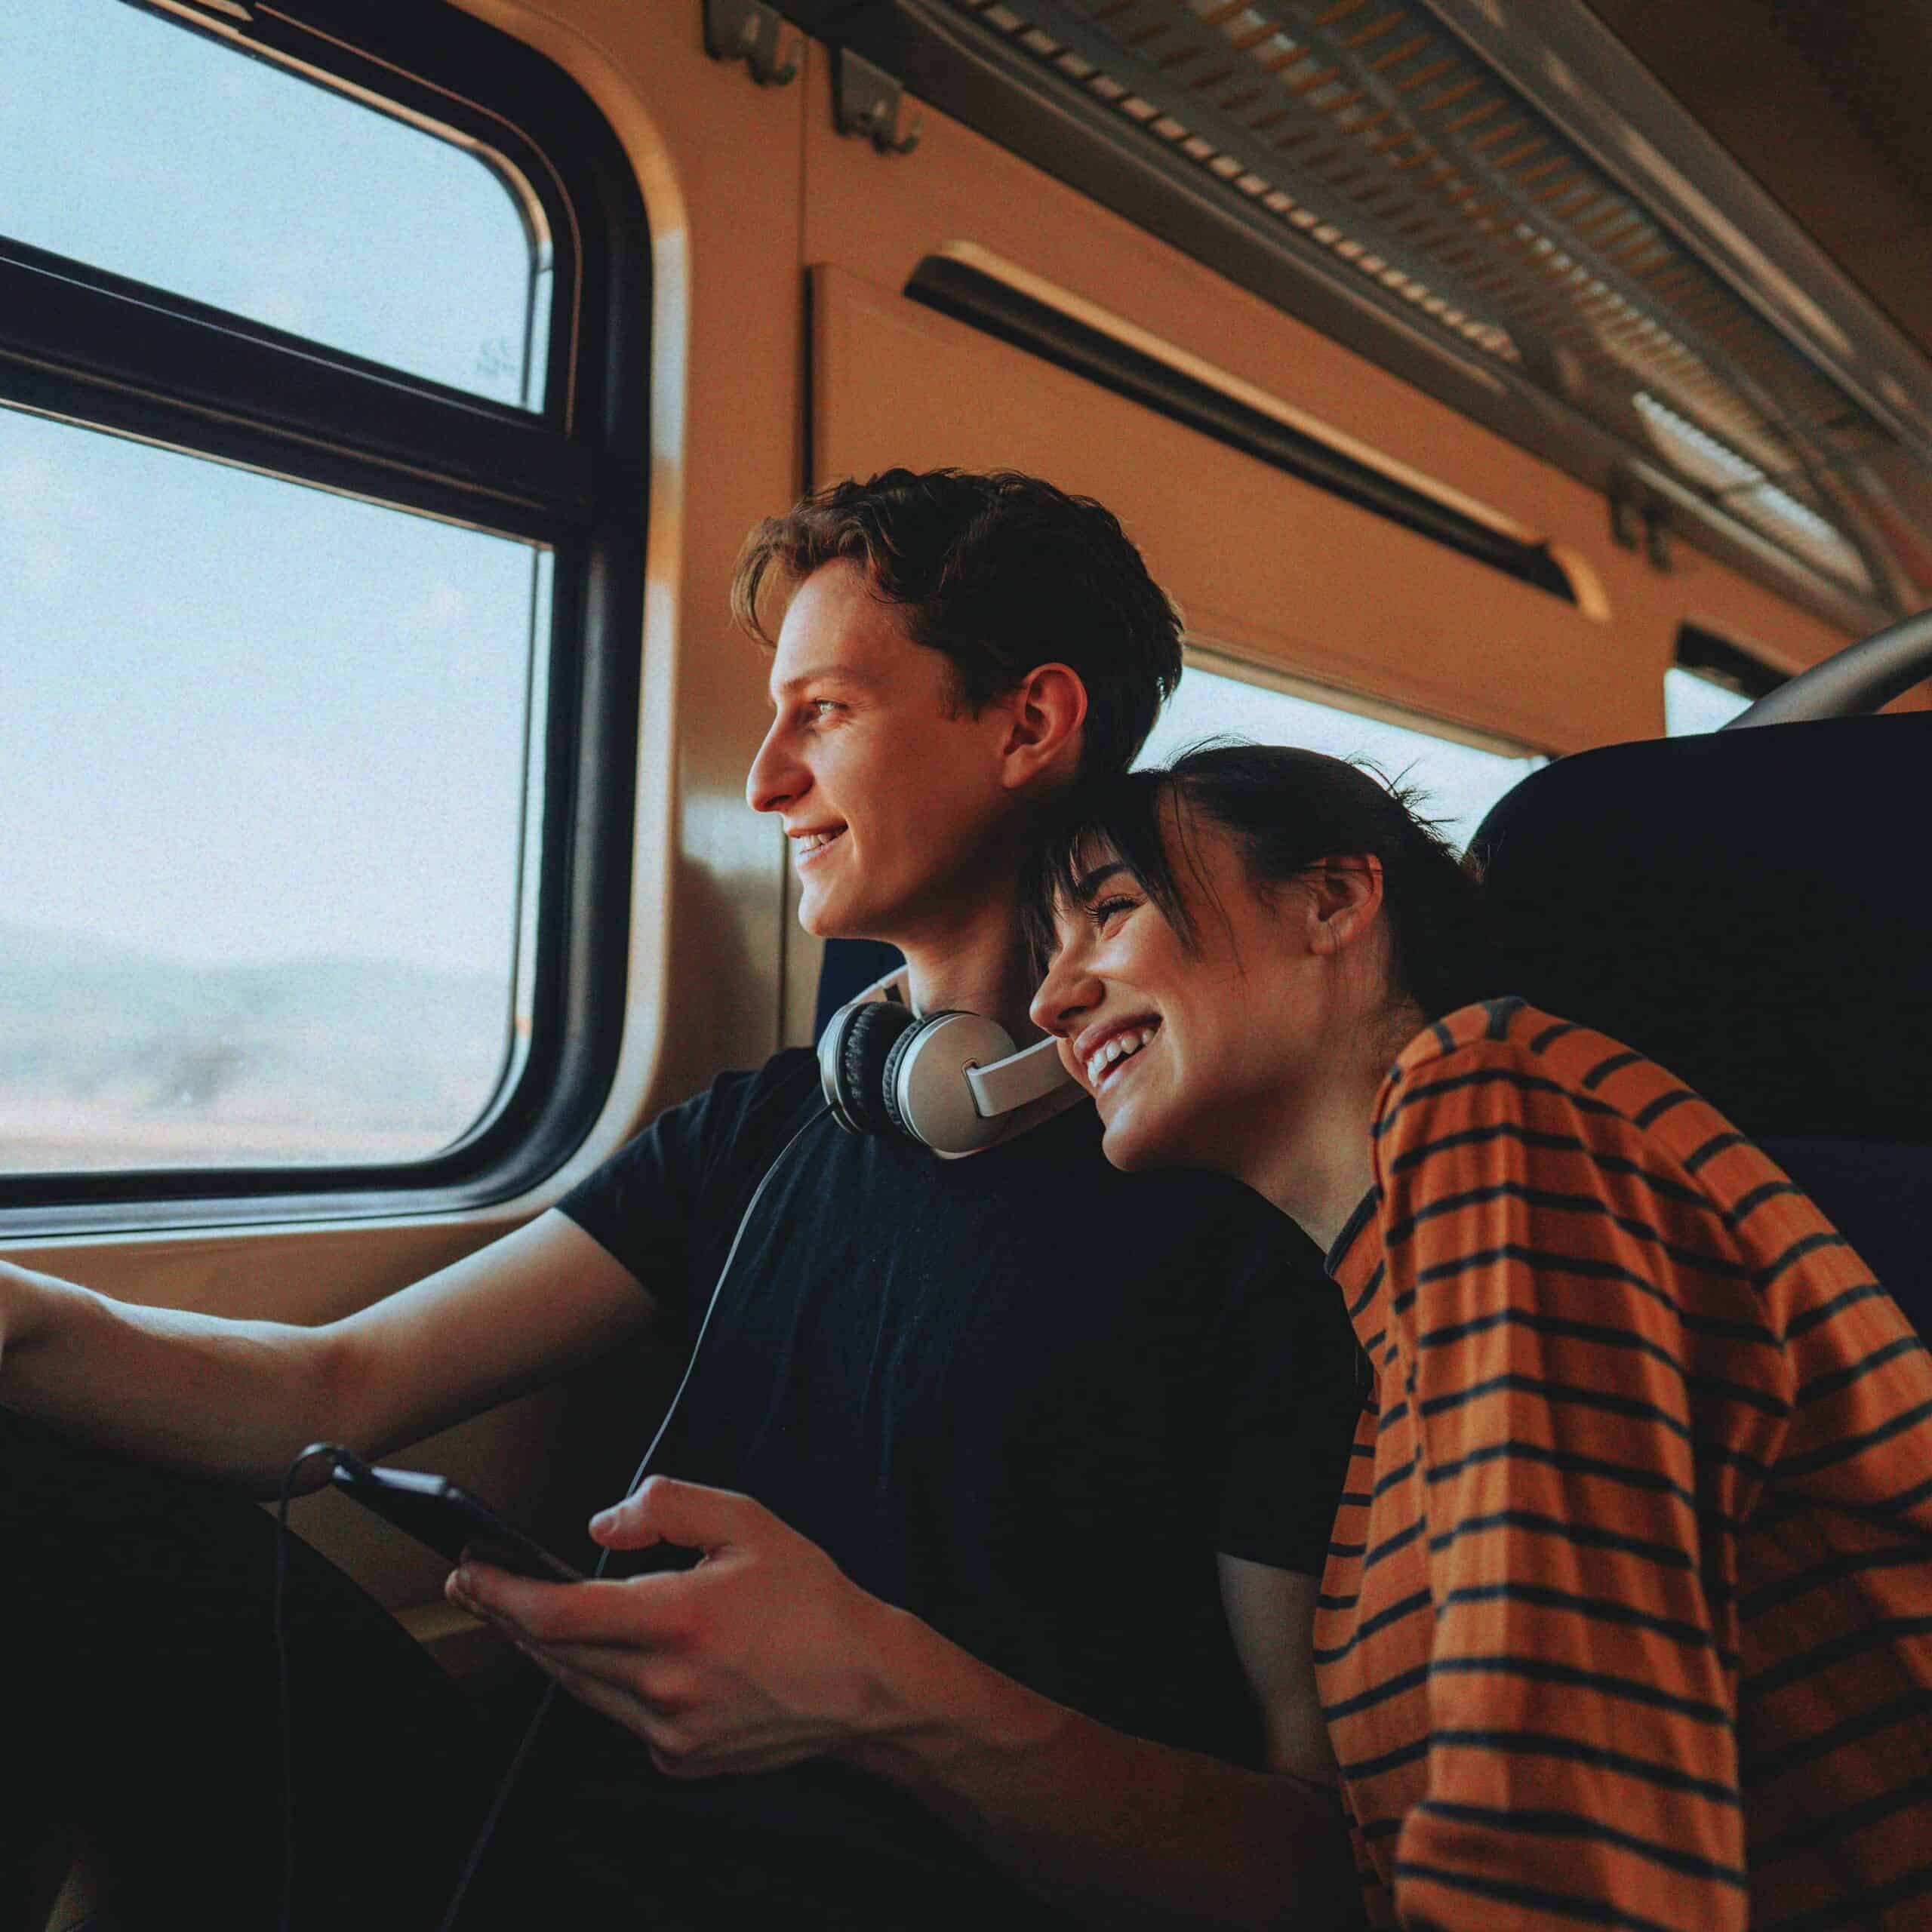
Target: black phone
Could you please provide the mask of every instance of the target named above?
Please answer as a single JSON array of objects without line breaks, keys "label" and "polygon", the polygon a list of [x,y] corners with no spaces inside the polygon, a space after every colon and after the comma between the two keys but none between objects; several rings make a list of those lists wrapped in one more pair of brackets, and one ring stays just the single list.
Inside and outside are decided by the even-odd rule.
[{"label": "black phone", "polygon": [[364,1464],[352,1458],[339,1458],[332,1472],[332,1481],[346,1493],[456,1564],[466,1550],[481,1560],[538,1581],[582,1582],[583,1575],[446,1478],[432,1473]]}]

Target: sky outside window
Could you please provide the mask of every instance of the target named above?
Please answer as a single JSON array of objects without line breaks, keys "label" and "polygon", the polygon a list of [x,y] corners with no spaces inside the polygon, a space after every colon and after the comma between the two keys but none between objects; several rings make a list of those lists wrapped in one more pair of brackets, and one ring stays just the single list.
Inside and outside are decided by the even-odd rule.
[{"label": "sky outside window", "polygon": [[0,0],[0,234],[386,365],[505,404],[541,406],[550,280],[549,261],[504,180],[474,152],[124,0]]},{"label": "sky outside window", "polygon": [[1753,700],[1749,697],[1716,681],[1675,666],[1664,673],[1664,693],[1667,735],[1674,737],[1715,731],[1747,709]]}]

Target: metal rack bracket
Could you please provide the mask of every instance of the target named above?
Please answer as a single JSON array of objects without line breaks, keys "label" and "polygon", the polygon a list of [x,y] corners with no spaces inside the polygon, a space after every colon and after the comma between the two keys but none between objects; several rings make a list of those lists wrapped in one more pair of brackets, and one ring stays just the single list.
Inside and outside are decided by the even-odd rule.
[{"label": "metal rack bracket", "polygon": [[835,118],[839,133],[866,137],[881,154],[906,155],[918,146],[923,126],[923,115],[915,110],[901,123],[903,91],[900,82],[848,48],[840,49],[835,73]]},{"label": "metal rack bracket", "polygon": [[703,0],[703,14],[706,52],[715,60],[743,60],[754,78],[761,85],[784,86],[795,78],[801,69],[800,39],[795,33],[788,37],[785,24],[776,8],[761,0]]}]

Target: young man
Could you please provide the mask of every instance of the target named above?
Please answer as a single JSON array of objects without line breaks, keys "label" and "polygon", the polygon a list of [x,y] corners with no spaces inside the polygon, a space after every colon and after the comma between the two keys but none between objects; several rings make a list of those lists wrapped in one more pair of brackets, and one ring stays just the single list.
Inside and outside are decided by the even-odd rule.
[{"label": "young man", "polygon": [[[792,1051],[669,1112],[554,1211],[488,1251],[344,1321],[311,1331],[131,1309],[18,1270],[0,1274],[0,1400],[137,1458],[269,1488],[303,1443],[324,1437],[381,1454],[644,1332],[687,1354],[761,1180],[654,1480],[595,1532],[621,1552],[663,1543],[703,1555],[695,1569],[551,1587],[466,1565],[451,1592],[519,1644],[568,1691],[478,1891],[479,1920],[540,1881],[553,1903],[701,1926],[755,1921],[878,1927],[1088,1916],[1269,1924],[1293,1909],[1315,1924],[1352,1894],[1312,1690],[1307,1632],[1355,1407],[1352,1346],[1312,1256],[1255,1197],[1204,1174],[1120,1177],[1104,1161],[1091,1109],[1053,1110],[985,1153],[946,1161],[895,1134],[851,1135],[824,1112],[814,1057]],[[1110,515],[1029,478],[897,472],[821,492],[753,534],[734,595],[741,615],[773,641],[773,719],[746,789],[792,838],[807,928],[900,946],[917,1009],[966,1008],[1030,1038],[1017,883],[1041,811],[1083,771],[1124,767],[1179,673],[1177,620]],[[332,1751],[352,1767],[371,1703],[362,1671],[342,1666],[295,1744],[312,1787]],[[436,1743],[436,1697],[416,1676],[383,1702],[419,1752]],[[326,1869],[342,1894],[365,1843],[346,1830]],[[204,1507],[144,1492],[146,1513],[187,1521]],[[294,1595],[337,1601],[306,1566]],[[93,1598],[69,1590],[69,1633]],[[361,1758],[398,1761],[365,1731]],[[17,1441],[9,1462],[59,1453]]]}]

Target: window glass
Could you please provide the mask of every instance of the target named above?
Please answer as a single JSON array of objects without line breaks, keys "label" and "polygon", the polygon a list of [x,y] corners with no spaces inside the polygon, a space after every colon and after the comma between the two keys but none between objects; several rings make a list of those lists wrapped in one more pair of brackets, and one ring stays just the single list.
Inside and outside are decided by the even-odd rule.
[{"label": "window glass", "polygon": [[1420,789],[1418,808],[1460,851],[1465,848],[1491,806],[1518,781],[1547,760],[1531,753],[1514,757],[1466,745],[1413,727],[1393,724],[1208,669],[1190,663],[1138,763],[1161,764],[1195,743],[1223,734],[1260,743],[1291,745],[1371,763],[1383,776]]},{"label": "window glass", "polygon": [[527,745],[540,734],[551,557],[541,548],[11,411],[0,411],[0,582],[7,585],[8,636],[0,671],[0,1144],[13,1171],[389,1161],[426,1155],[454,1140],[488,1108],[516,1038],[525,878],[537,869],[525,835]]},{"label": "window glass", "polygon": [[1747,708],[1755,700],[1749,695],[1697,672],[1673,666],[1663,674],[1666,734],[1672,737],[1715,731]]},{"label": "window glass", "polygon": [[549,303],[549,250],[538,216],[478,153],[122,0],[4,0],[0,29],[0,235],[503,404],[541,406]]}]

